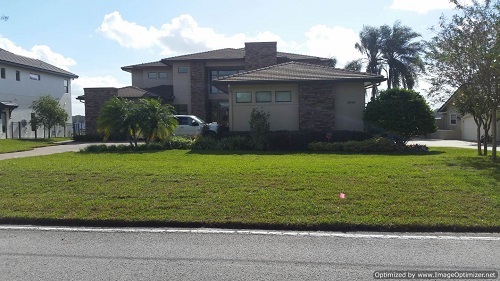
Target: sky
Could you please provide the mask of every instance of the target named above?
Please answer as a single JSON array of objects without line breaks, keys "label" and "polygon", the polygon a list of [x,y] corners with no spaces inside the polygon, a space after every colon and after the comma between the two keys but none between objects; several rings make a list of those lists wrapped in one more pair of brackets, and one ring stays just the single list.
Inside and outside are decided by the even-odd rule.
[{"label": "sky", "polygon": [[[120,87],[131,85],[131,74],[120,69],[124,66],[156,61],[173,56],[223,48],[243,48],[245,42],[260,41],[277,41],[278,51],[324,57],[334,57],[338,60],[337,67],[343,67],[346,62],[363,57],[353,46],[359,41],[359,32],[365,26],[393,25],[397,20],[421,34],[421,40],[429,40],[433,35],[429,28],[438,25],[440,15],[450,17],[457,10],[446,0],[321,0],[254,0],[250,1],[196,0],[54,0],[47,1],[30,0],[3,1],[0,7],[0,15],[8,20],[0,20],[0,47],[16,54],[36,58],[76,74],[80,77],[72,81],[72,95],[76,97],[83,94],[83,87]],[[84,105],[73,98],[73,115],[84,115]],[[418,90],[425,96],[425,82],[421,79]]]}]

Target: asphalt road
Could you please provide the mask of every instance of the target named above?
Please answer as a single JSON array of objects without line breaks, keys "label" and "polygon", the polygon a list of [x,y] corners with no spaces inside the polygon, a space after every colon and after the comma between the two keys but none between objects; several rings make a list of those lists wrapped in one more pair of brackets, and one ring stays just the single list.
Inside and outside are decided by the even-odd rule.
[{"label": "asphalt road", "polygon": [[374,280],[374,271],[385,270],[412,271],[421,270],[448,270],[453,271],[500,270],[500,234],[410,234],[376,233],[280,232],[225,230],[141,229],[99,229],[95,228],[77,229],[46,229],[0,226],[0,280],[221,280]]}]

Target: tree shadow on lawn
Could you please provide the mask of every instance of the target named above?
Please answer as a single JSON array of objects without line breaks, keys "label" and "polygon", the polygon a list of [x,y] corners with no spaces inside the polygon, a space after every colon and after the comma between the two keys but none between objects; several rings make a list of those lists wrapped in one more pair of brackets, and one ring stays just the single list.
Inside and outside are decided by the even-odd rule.
[{"label": "tree shadow on lawn", "polygon": [[493,162],[489,156],[461,156],[456,158],[458,162],[450,162],[446,164],[449,166],[458,166],[471,169],[477,170],[482,172],[500,182],[500,162]]},{"label": "tree shadow on lawn", "polygon": [[343,155],[364,156],[369,155],[392,156],[423,156],[438,155],[446,152],[440,151],[414,152],[405,151],[403,152],[342,152],[316,151],[312,151],[308,150],[300,151],[264,151],[242,150],[190,150],[187,154],[212,155],[293,155],[297,154],[322,155]]}]

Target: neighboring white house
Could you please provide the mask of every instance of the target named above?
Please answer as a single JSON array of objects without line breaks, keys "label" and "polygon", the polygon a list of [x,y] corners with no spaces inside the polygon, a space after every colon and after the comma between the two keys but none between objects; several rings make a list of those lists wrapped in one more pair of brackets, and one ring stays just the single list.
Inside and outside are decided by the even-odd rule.
[{"label": "neighboring white house", "polygon": [[[35,100],[42,96],[50,95],[59,101],[60,106],[67,112],[69,117],[66,123],[71,123],[72,110],[71,103],[71,80],[79,77],[74,74],[37,59],[20,56],[0,48],[0,139],[11,138],[35,138],[35,132],[30,124],[32,116],[32,111],[30,107]],[[69,132],[63,131],[55,131],[50,135],[69,135]],[[43,137],[44,133],[43,127],[37,130],[38,137]],[[71,125],[66,130],[71,131]]]},{"label": "neighboring white house", "polygon": [[[470,141],[477,141],[477,126],[472,115],[469,114],[461,115],[454,105],[454,94],[437,110],[436,124],[438,128],[437,132],[427,135],[428,138],[445,139],[465,140]],[[500,122],[497,122],[497,132],[500,132]],[[480,131],[481,136],[485,135],[482,127]],[[497,137],[497,141],[500,141],[500,133]],[[489,135],[492,135],[492,130],[490,127]]]}]

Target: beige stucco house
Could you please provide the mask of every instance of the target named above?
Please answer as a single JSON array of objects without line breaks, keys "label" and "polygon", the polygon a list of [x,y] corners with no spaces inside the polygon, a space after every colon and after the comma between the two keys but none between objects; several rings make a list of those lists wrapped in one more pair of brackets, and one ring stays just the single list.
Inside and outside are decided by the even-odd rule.
[{"label": "beige stucco house", "polygon": [[213,84],[229,94],[229,130],[234,131],[249,131],[248,119],[253,108],[260,108],[270,114],[270,126],[272,131],[286,130],[293,131],[307,130],[312,131],[322,131],[343,130],[362,131],[364,127],[362,117],[365,104],[365,88],[370,87],[385,80],[383,76],[337,69],[332,67],[296,62],[288,62],[213,80]]},{"label": "beige stucco house", "polygon": [[[126,66],[121,69],[131,73],[133,87],[142,89],[148,93],[153,93],[174,106],[178,114],[188,114],[195,115],[209,122],[217,122],[233,131],[244,131],[249,129],[248,122],[252,108],[261,107],[271,112],[271,130],[364,130],[361,119],[365,97],[365,88],[385,80],[382,76],[330,68],[331,59],[290,53],[277,52],[277,42],[250,42],[240,49],[228,48],[167,58],[155,62]],[[86,88],[84,96],[78,98],[86,103],[86,133],[96,133],[96,121],[101,105],[112,96],[118,96],[119,88]]]}]

